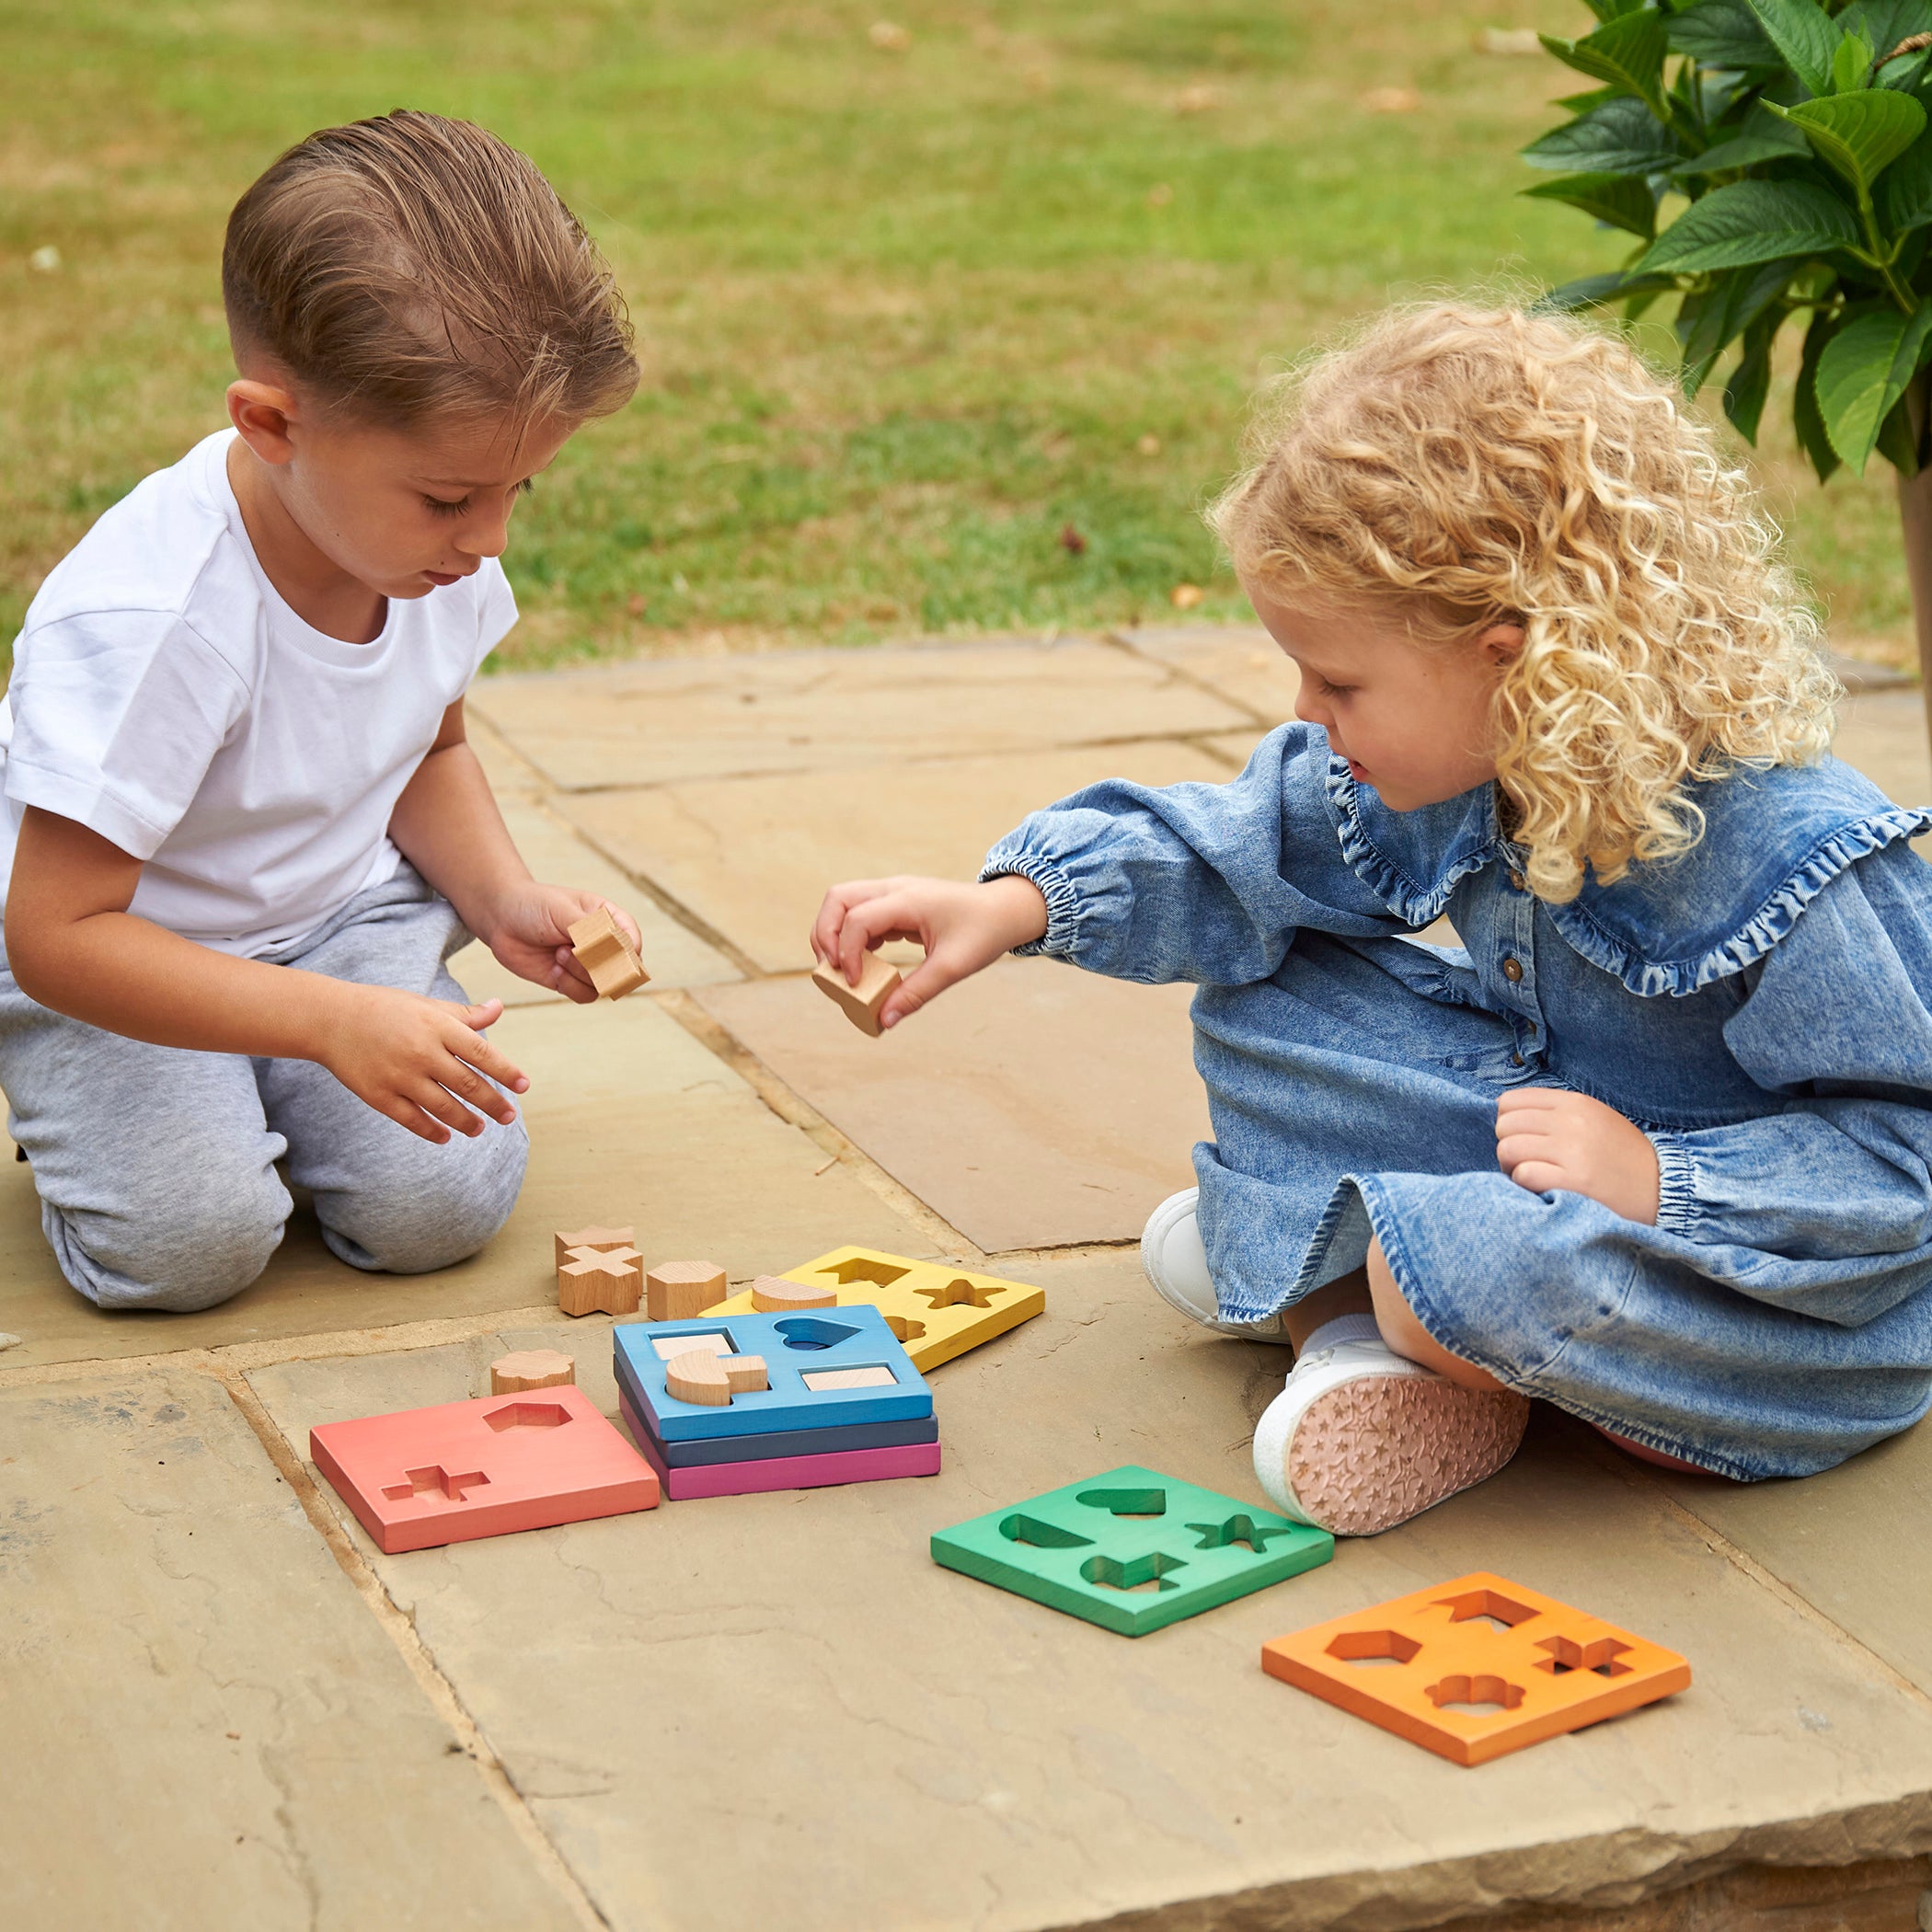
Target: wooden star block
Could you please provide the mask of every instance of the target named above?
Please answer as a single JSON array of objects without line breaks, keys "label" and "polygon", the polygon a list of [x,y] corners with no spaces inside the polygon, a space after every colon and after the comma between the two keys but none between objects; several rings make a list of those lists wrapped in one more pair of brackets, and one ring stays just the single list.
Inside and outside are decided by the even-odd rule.
[{"label": "wooden star block", "polygon": [[882,1031],[879,1012],[887,999],[902,983],[901,973],[873,952],[864,957],[860,981],[857,989],[848,984],[843,970],[835,964],[822,961],[812,972],[812,982],[842,1008],[855,1026],[872,1038],[879,1038]]},{"label": "wooden star block", "polygon": [[644,1289],[639,1257],[632,1248],[625,1248],[604,1252],[589,1249],[575,1249],[558,1272],[558,1305],[563,1314],[577,1317],[598,1311],[615,1317],[637,1313]]},{"label": "wooden star block", "polygon": [[646,983],[650,976],[607,906],[602,907],[569,926],[569,936],[573,952],[591,978],[599,997],[615,1000]]},{"label": "wooden star block", "polygon": [[698,1317],[729,1295],[729,1279],[724,1269],[707,1260],[661,1262],[644,1276],[649,1318],[652,1321],[683,1320]]},{"label": "wooden star block", "polygon": [[490,1363],[491,1395],[499,1396],[564,1385],[575,1385],[574,1358],[557,1351],[540,1350],[510,1353]]},{"label": "wooden star block", "polygon": [[634,1228],[629,1225],[609,1227],[592,1225],[574,1231],[558,1231],[554,1234],[555,1265],[561,1270],[574,1250],[583,1249],[607,1251],[631,1247],[634,1242]]}]

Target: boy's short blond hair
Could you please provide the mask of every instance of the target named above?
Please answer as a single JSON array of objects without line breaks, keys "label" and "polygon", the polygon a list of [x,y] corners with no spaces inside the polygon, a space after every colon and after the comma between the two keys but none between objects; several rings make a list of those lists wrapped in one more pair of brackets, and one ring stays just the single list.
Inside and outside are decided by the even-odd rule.
[{"label": "boy's short blond hair", "polygon": [[620,408],[638,381],[629,326],[610,267],[529,158],[476,124],[408,109],[315,133],[284,153],[241,197],[228,221],[223,260],[224,297],[234,351],[244,370],[265,359],[326,411],[407,430],[433,418],[585,420]]},{"label": "boy's short blond hair", "polygon": [[1685,781],[1719,777],[1738,766],[1807,763],[1828,749],[1837,688],[1820,650],[1819,626],[1776,557],[1776,536],[1742,472],[1721,456],[1708,428],[1685,413],[1679,394],[1614,335],[1569,319],[1443,302],[1387,312],[1282,380],[1258,417],[1250,466],[1209,512],[1242,577],[1275,595],[1383,606],[1421,644],[1464,645],[1498,620],[1521,623],[1526,645],[1504,673],[1497,704],[1495,757],[1533,890],[1553,903],[1575,897],[1588,866],[1606,883],[1637,860],[1665,859],[1696,843],[1703,824]]}]

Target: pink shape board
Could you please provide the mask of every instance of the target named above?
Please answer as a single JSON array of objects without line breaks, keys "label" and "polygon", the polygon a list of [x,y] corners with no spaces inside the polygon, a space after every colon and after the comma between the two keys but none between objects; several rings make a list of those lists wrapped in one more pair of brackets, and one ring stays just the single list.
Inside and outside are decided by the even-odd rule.
[{"label": "pink shape board", "polygon": [[682,1500],[799,1489],[937,1474],[940,1467],[940,1445],[937,1441],[732,1463],[670,1467],[661,1460],[650,1435],[624,1394],[620,1393],[620,1414],[659,1478],[668,1499]]},{"label": "pink shape board", "polygon": [[660,1501],[660,1478],[580,1388],[566,1384],[520,1395],[483,1398],[320,1425],[311,1431],[310,1455],[382,1551],[388,1554],[654,1508]]}]

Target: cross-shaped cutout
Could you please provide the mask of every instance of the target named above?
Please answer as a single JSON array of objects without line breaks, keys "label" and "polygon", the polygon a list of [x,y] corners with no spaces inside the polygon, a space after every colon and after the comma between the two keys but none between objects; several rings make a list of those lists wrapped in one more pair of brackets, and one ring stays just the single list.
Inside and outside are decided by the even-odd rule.
[{"label": "cross-shaped cutout", "polygon": [[1259,1524],[1248,1513],[1236,1513],[1219,1523],[1196,1523],[1184,1525],[1202,1538],[1194,1547],[1198,1549],[1220,1548],[1244,1545],[1255,1555],[1264,1555],[1268,1538],[1293,1535],[1296,1533],[1293,1525]]},{"label": "cross-shaped cutout", "polygon": [[1005,1292],[1002,1288],[982,1288],[965,1277],[957,1277],[940,1287],[916,1289],[916,1293],[926,1299],[935,1312],[953,1305],[967,1305],[980,1308],[988,1308],[994,1305],[994,1297]]},{"label": "cross-shaped cutout", "polygon": [[406,1481],[400,1484],[385,1486],[383,1494],[392,1501],[407,1500],[414,1496],[437,1494],[449,1502],[466,1501],[467,1489],[487,1486],[489,1478],[481,1472],[453,1475],[439,1466],[405,1471]]}]

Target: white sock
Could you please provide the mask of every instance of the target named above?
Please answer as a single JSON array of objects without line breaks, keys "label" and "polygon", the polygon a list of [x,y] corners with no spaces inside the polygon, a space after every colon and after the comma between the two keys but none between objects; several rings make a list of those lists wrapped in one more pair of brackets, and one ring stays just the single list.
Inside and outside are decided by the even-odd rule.
[{"label": "white sock", "polygon": [[1370,1342],[1382,1340],[1374,1317],[1368,1313],[1353,1313],[1330,1319],[1310,1333],[1297,1351],[1297,1360],[1320,1350],[1346,1342]]}]

